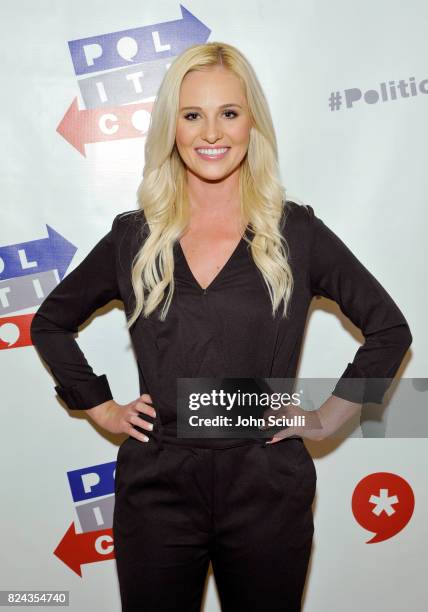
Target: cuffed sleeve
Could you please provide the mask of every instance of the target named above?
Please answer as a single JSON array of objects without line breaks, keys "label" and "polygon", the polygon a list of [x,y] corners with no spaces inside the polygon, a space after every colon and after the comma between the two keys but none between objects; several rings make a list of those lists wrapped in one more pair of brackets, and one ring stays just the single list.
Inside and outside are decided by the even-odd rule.
[{"label": "cuffed sleeve", "polygon": [[357,351],[352,362],[348,364],[331,394],[347,400],[359,403],[371,402],[380,404],[404,356],[412,342],[412,337],[409,326],[403,314],[389,294],[335,233],[315,215],[312,207],[307,205],[312,231],[310,262],[310,281],[312,294],[324,296],[337,302],[343,312],[361,331],[365,339],[364,343]]},{"label": "cuffed sleeve", "polygon": [[117,280],[115,242],[115,232],[118,216],[116,216],[108,233],[99,241],[82,262],[59,283],[48,295],[41,304],[33,317],[30,329],[31,339],[33,344],[50,369],[58,384],[55,389],[70,409],[89,409],[113,398],[106,374],[96,375],[79,346],[74,336],[78,331],[78,327],[86,321],[93,312],[114,299],[121,299]]},{"label": "cuffed sleeve", "polygon": [[82,405],[87,409],[105,402],[113,398],[107,377],[105,374],[100,376],[92,377],[85,382],[81,382],[69,388],[58,386],[54,386],[57,393],[65,402],[70,409],[82,409]]}]

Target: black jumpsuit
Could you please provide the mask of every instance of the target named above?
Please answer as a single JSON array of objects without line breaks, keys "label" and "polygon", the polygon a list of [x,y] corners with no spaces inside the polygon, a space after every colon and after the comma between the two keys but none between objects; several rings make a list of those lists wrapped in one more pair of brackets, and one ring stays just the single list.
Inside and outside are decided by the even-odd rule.
[{"label": "black jumpsuit", "polygon": [[[313,208],[287,201],[281,226],[289,247],[289,260],[295,280],[288,320],[281,317],[281,305],[273,319],[268,291],[244,238],[207,289],[201,288],[191,272],[178,241],[174,247],[174,296],[165,322],[158,321],[159,308],[147,319],[140,316],[129,332],[138,362],[140,393],[150,393],[157,417],[141,416],[155,425],[152,432],[137,428],[149,436],[147,444],[129,436],[120,446],[117,459],[113,534],[123,612],[198,612],[211,560],[223,612],[249,612],[262,609],[290,612],[299,612],[313,536],[312,504],[316,486],[315,465],[301,438],[294,437],[266,447],[265,440],[177,438],[176,431],[176,381],[177,377],[295,378],[308,308],[315,294],[336,300],[344,314],[360,329],[366,339],[344,371],[332,393],[350,401],[380,403],[413,338],[403,314],[387,292],[338,237],[314,213]],[[79,265],[48,295],[36,313],[31,326],[31,338],[59,384],[54,388],[70,409],[87,409],[113,398],[106,376],[95,374],[73,336],[96,309],[115,299],[122,300],[128,317],[135,305],[130,275],[132,259],[147,231],[143,211],[127,211],[116,215],[110,230]],[[357,398],[345,382],[353,377],[368,379]],[[371,378],[386,379],[383,385],[369,383]]]}]

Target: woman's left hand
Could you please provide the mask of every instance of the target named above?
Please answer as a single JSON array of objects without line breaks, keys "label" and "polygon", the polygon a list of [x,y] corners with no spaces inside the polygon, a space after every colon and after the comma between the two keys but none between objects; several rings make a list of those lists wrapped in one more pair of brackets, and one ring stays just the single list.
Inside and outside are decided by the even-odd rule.
[{"label": "woman's left hand", "polygon": [[[275,419],[281,421],[284,417],[288,420],[294,419],[295,423],[275,433],[272,439],[265,444],[273,444],[285,438],[296,436],[312,440],[319,441],[326,439],[333,434],[347,421],[361,409],[361,404],[349,401],[333,395],[326,400],[318,410],[305,410],[295,405],[284,406],[278,410],[269,410],[265,412],[265,419],[269,416],[275,416]],[[299,419],[296,417],[303,417]]]}]

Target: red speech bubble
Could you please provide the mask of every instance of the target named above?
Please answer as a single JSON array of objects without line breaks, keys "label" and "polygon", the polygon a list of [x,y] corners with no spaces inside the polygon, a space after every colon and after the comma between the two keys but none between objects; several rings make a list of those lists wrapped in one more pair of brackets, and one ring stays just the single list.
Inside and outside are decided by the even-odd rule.
[{"label": "red speech bubble", "polygon": [[406,480],[396,474],[385,472],[377,472],[367,476],[360,481],[355,488],[352,498],[352,511],[355,518],[360,525],[367,530],[375,533],[374,537],[365,543],[377,543],[393,537],[407,525],[413,513],[415,501],[412,489]]}]

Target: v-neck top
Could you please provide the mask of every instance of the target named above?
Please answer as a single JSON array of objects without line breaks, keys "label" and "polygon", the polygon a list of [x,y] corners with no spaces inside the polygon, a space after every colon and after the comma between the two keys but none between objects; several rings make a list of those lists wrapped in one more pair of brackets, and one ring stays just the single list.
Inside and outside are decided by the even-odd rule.
[{"label": "v-neck top", "polygon": [[[187,270],[190,277],[194,282],[196,287],[205,293],[208,290],[212,288],[217,278],[221,273],[224,269],[233,264],[233,260],[235,256],[236,251],[240,248],[242,242],[244,242],[244,238],[242,236],[241,238],[233,250],[231,254],[223,265],[221,269],[211,281],[207,287],[202,287],[199,282],[196,278],[189,265],[181,244],[178,240],[175,247],[183,261],[183,265]],[[248,230],[245,229],[244,236],[248,236]]]},{"label": "v-neck top", "polygon": [[[165,322],[158,319],[162,304],[147,318],[140,316],[129,331],[138,364],[140,394],[149,393],[163,424],[172,429],[176,426],[177,378],[295,378],[309,306],[314,296],[319,295],[335,300],[345,315],[361,330],[365,340],[341,374],[332,394],[351,401],[380,403],[413,339],[409,327],[403,314],[390,295],[336,234],[315,214],[312,207],[288,200],[284,205],[281,228],[288,245],[288,259],[295,280],[287,318],[282,317],[282,302],[274,317],[267,286],[251,255],[250,245],[242,238],[230,257],[207,288],[203,289],[192,274],[179,242],[174,243],[174,294]],[[96,375],[73,335],[95,310],[116,298],[123,302],[126,315],[130,317],[135,303],[131,281],[132,260],[149,230],[142,210],[129,210],[115,216],[110,230],[94,247],[78,266],[65,276],[40,305],[31,323],[31,339],[57,381],[55,389],[70,409],[88,409],[113,398],[107,374]],[[346,384],[354,378],[365,379],[364,388]],[[247,228],[245,235],[251,241],[251,234]],[[317,354],[322,359],[322,345]]]}]

